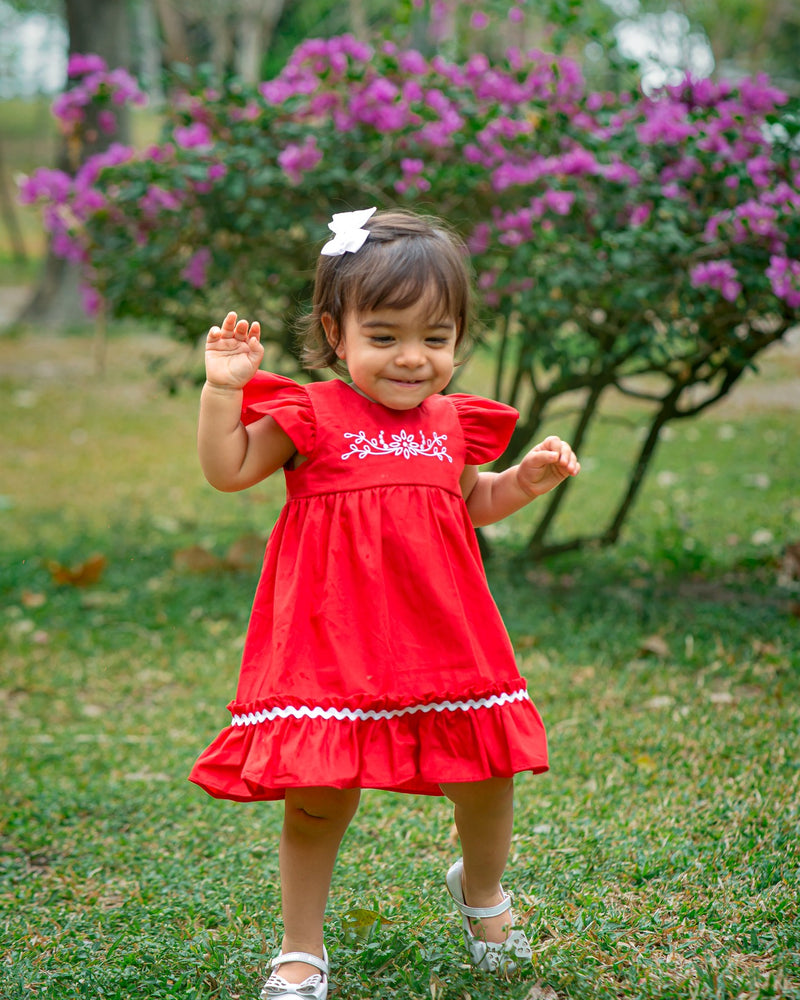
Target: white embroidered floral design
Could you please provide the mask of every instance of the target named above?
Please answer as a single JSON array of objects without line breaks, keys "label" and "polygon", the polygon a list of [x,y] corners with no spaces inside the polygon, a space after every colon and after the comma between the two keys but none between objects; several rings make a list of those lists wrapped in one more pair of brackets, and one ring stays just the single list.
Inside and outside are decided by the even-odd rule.
[{"label": "white embroidered floral design", "polygon": [[351,439],[350,450],[341,456],[345,460],[355,455],[362,459],[370,455],[393,455],[407,459],[417,456],[437,458],[440,462],[446,460],[452,463],[453,459],[448,453],[445,444],[448,436],[435,433],[428,439],[421,430],[418,439],[409,434],[404,429],[398,434],[393,434],[389,442],[385,440],[384,432],[380,431],[376,437],[369,438],[363,430],[356,433],[345,433],[345,439]]}]

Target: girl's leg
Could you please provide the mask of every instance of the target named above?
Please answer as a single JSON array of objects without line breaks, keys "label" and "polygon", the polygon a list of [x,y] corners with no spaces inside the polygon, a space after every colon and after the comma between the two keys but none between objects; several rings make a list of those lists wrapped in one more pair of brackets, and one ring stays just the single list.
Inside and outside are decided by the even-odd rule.
[{"label": "girl's leg", "polygon": [[[501,902],[503,898],[500,881],[506,865],[510,848],[513,822],[513,779],[498,778],[474,783],[455,783],[441,785],[442,791],[454,804],[454,818],[462,846],[464,877],[464,900],[469,906],[488,907]],[[473,933],[486,941],[503,942],[507,938],[511,921],[509,911],[498,916],[471,922]]]},{"label": "girl's leg", "polygon": [[[342,838],[357,809],[360,793],[358,789],[305,788],[286,790],[285,813],[279,853],[284,934],[282,952],[300,951],[323,957],[323,920],[334,865]],[[283,963],[277,971],[289,983],[299,983],[319,970],[303,963]]]}]

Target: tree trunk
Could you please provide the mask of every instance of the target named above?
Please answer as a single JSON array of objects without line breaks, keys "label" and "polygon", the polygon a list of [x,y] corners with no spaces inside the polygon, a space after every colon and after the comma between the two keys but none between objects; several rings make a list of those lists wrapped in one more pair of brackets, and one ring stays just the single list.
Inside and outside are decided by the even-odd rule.
[{"label": "tree trunk", "polygon": [[164,99],[162,69],[162,55],[159,37],[158,19],[153,0],[139,0],[134,7],[136,30],[136,41],[139,52],[137,63],[142,85],[152,102],[158,107],[162,105]]},{"label": "tree trunk", "polygon": [[209,15],[209,25],[211,37],[211,62],[213,66],[216,80],[220,83],[225,80],[231,64],[234,46],[231,21],[227,8],[218,8]]},{"label": "tree trunk", "polygon": [[155,6],[158,20],[165,40],[164,53],[164,59],[167,65],[180,62],[191,63],[189,44],[186,35],[186,29],[182,15],[169,0],[155,0]]},{"label": "tree trunk", "polygon": [[[539,552],[544,546],[544,540],[550,527],[566,497],[573,480],[567,479],[551,496],[544,514],[538,524],[528,543],[528,551],[533,554]],[[591,387],[576,427],[572,435],[572,446],[578,454],[585,439],[588,428],[596,412],[603,394],[608,386],[607,382],[599,381]]]},{"label": "tree trunk", "polygon": [[362,41],[366,41],[368,36],[368,24],[363,0],[349,0],[350,22],[351,30],[354,36]]},{"label": "tree trunk", "polygon": [[645,474],[655,453],[663,427],[678,414],[677,403],[684,389],[680,384],[676,384],[663,398],[661,407],[654,416],[630,477],[625,494],[616,512],[601,538],[605,545],[615,544],[618,540],[622,526],[637,496],[645,478]]},{"label": "tree trunk", "polygon": [[[102,57],[110,68],[129,66],[129,34],[128,7],[125,0],[66,0],[65,7],[70,55],[94,53]],[[55,256],[48,246],[42,273],[31,299],[23,309],[18,321],[37,325],[51,331],[68,328],[86,320],[79,294],[80,275],[77,266]],[[85,139],[77,153],[63,140],[57,157],[57,167],[71,174],[90,156],[107,148],[114,142],[128,142],[130,135],[130,119],[124,108],[117,111],[117,130],[111,135],[98,128],[87,128]]]},{"label": "tree trunk", "polygon": [[9,190],[6,180],[5,161],[3,152],[2,143],[0,143],[0,208],[5,226],[10,240],[14,260],[19,263],[27,262],[28,257],[22,232],[17,216],[15,202]]},{"label": "tree trunk", "polygon": [[284,0],[243,0],[237,12],[236,72],[246,83],[257,84],[261,79],[262,62],[265,53],[269,50],[275,29],[284,7]]}]

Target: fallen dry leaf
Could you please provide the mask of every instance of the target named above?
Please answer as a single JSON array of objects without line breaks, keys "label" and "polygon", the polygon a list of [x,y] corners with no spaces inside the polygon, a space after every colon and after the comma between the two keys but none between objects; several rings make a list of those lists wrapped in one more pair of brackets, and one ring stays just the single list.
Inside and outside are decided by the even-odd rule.
[{"label": "fallen dry leaf", "polygon": [[226,554],[225,561],[229,568],[235,571],[259,571],[263,562],[266,540],[260,535],[253,533],[242,536],[231,545]]},{"label": "fallen dry leaf", "polygon": [[395,922],[382,916],[378,911],[362,908],[355,908],[348,911],[341,920],[346,936],[351,942],[368,940],[373,931],[383,925],[391,926]]},{"label": "fallen dry leaf", "polygon": [[670,707],[674,704],[674,700],[671,696],[665,695],[659,695],[651,698],[642,704],[645,709],[658,710]]},{"label": "fallen dry leaf", "polygon": [[257,572],[261,567],[263,560],[266,540],[261,536],[254,534],[248,534],[235,541],[229,548],[222,559],[204,547],[197,545],[175,551],[173,555],[173,568],[180,572],[199,574],[227,571]]},{"label": "fallen dry leaf", "polygon": [[431,973],[429,986],[430,988],[431,1000],[437,1000],[444,995],[445,984],[443,980],[434,973]]},{"label": "fallen dry leaf", "polygon": [[54,582],[59,585],[68,585],[78,587],[84,587],[96,583],[101,577],[107,565],[107,558],[101,554],[94,554],[83,562],[69,567],[63,565],[55,561],[48,561],[47,567]]},{"label": "fallen dry leaf", "polygon": [[198,544],[187,548],[175,551],[173,555],[173,566],[176,571],[199,574],[212,572],[221,570],[225,568],[225,562]]},{"label": "fallen dry leaf", "polygon": [[647,772],[651,772],[657,770],[657,763],[653,757],[646,753],[641,753],[634,758],[635,765],[640,769]]},{"label": "fallen dry leaf", "polygon": [[655,634],[645,638],[641,641],[639,650],[640,654],[650,654],[662,659],[669,656],[670,650],[666,641],[659,635]]},{"label": "fallen dry leaf", "polygon": [[735,696],[730,691],[716,691],[709,694],[709,701],[713,704],[733,704],[736,700]]},{"label": "fallen dry leaf", "polygon": [[23,590],[21,597],[21,602],[22,606],[29,609],[33,609],[41,607],[45,604],[47,599],[45,594],[28,590]]},{"label": "fallen dry leaf", "polygon": [[536,984],[531,989],[523,1000],[559,1000],[558,995],[552,987]]}]

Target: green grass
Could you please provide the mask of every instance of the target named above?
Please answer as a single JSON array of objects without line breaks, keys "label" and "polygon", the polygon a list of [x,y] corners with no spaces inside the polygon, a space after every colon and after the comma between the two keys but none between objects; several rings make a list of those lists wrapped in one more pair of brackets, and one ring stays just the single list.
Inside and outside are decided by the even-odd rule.
[{"label": "green grass", "polygon": [[[468,968],[442,879],[456,852],[447,808],[440,800],[366,792],[337,867],[326,934],[335,998],[511,998],[515,1000],[800,997],[798,763],[800,756],[797,589],[778,580],[780,554],[800,533],[795,469],[800,435],[796,411],[741,404],[680,428],[666,441],[621,545],[531,566],[512,555],[531,527],[526,511],[496,534],[488,573],[550,734],[552,771],[518,780],[516,833],[506,882],[534,948],[534,963],[508,982],[494,981]],[[190,574],[175,568],[174,553],[196,543],[220,555],[239,535],[267,531],[282,499],[280,481],[234,496],[216,494],[202,482],[194,454],[195,396],[163,394],[148,369],[149,360],[183,351],[152,337],[112,337],[106,376],[94,373],[91,338],[0,338],[0,413],[7,431],[0,440],[0,621],[0,690],[3,750],[0,995],[9,1000],[136,997],[208,1000],[256,997],[280,935],[276,847],[281,807],[214,802],[185,780],[195,756],[225,723],[255,581],[252,573]],[[614,500],[637,417],[609,412],[589,444],[567,517],[578,527]],[[101,581],[85,589],[54,584],[48,563],[78,564],[97,551],[109,561]],[[380,910],[385,924],[364,942],[347,933],[347,914],[360,908]],[[766,394],[796,369],[782,354],[762,374]]]}]

